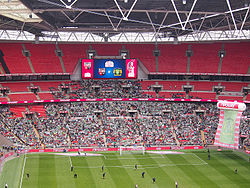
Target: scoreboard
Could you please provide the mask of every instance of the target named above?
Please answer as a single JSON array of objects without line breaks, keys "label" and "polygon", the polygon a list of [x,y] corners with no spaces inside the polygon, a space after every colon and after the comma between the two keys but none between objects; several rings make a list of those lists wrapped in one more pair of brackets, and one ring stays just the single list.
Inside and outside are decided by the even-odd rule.
[{"label": "scoreboard", "polygon": [[82,79],[136,79],[137,77],[137,60],[135,59],[82,59]]}]

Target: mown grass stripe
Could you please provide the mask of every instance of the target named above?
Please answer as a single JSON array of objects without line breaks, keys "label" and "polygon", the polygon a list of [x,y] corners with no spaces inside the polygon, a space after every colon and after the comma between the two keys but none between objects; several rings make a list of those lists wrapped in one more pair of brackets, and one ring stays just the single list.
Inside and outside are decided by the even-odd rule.
[{"label": "mown grass stripe", "polygon": [[[172,185],[170,186],[174,186],[175,182],[178,182],[178,185],[181,187],[186,187],[183,185],[188,185],[192,184],[194,188],[195,187],[199,187],[199,185],[194,182],[193,181],[190,177],[185,174],[182,170],[177,167],[179,166],[169,166],[165,167],[162,167],[162,169],[175,181],[171,183]],[[167,159],[167,162],[173,164],[175,163],[169,159],[167,154],[166,156],[165,154],[164,158]]]},{"label": "mown grass stripe", "polygon": [[[38,184],[38,179],[40,174],[39,173],[39,156],[41,155],[33,154],[38,157],[34,158],[30,158],[31,155],[26,155],[26,162],[23,178],[23,186],[21,187],[32,187],[32,185],[34,185]],[[27,177],[27,173],[31,174],[30,175],[29,180]]]},{"label": "mown grass stripe", "polygon": [[76,187],[75,181],[73,177],[73,174],[70,169],[71,166],[69,162],[69,159],[65,157],[66,158],[54,158],[56,159],[55,161],[56,171],[57,177],[56,175],[57,181],[57,186],[58,188],[69,187]]},{"label": "mown grass stripe", "polygon": [[[230,165],[230,162],[232,162],[232,160],[229,160],[231,161],[227,163],[229,164],[224,164],[224,162],[226,159],[226,155],[222,157],[223,156],[216,155],[215,154],[209,163],[210,166],[214,168],[219,172],[228,178],[232,182],[239,187],[244,187],[250,184],[250,180],[246,178],[239,172],[238,174],[234,174],[234,171],[235,165]],[[246,170],[245,173],[247,174],[242,173],[245,175],[249,177],[249,170]],[[242,169],[238,167],[239,171]],[[250,165],[248,164],[246,163],[246,165]]]},{"label": "mown grass stripe", "polygon": [[[57,182],[56,178],[57,176],[56,171],[55,160],[56,160],[54,155],[50,155],[52,156],[47,158],[40,157],[39,160],[38,164],[39,164],[38,184],[38,186],[39,188],[50,187],[57,187]],[[40,155],[38,156],[42,156],[44,155]]]},{"label": "mown grass stripe", "polygon": [[[78,187],[82,187],[84,184],[84,187],[91,187],[95,188],[96,186],[96,178],[93,177],[92,173],[92,169],[88,168],[79,168],[75,167],[78,166],[89,167],[88,160],[88,158],[86,157],[71,157],[72,164],[74,167],[74,168],[73,172],[70,172],[72,180],[75,182],[77,188]],[[74,178],[74,174],[77,173],[78,177],[76,178]]]},{"label": "mown grass stripe", "polygon": [[[184,185],[184,187],[194,187],[197,185],[202,186],[206,185],[208,187],[219,187],[218,185],[211,180],[210,179],[209,177],[204,174],[206,172],[204,172],[198,168],[203,168],[200,166],[193,166],[192,165],[188,166],[188,168],[185,166],[178,166],[176,167],[183,171],[186,175],[187,176],[195,182],[195,184],[192,183],[191,185]],[[173,162],[177,164],[179,160],[180,161],[181,161],[188,164],[189,162],[185,159],[185,155],[175,155],[173,156],[168,156],[169,159],[173,161]]]},{"label": "mown grass stripe", "polygon": [[[153,185],[152,182],[152,177],[150,176],[146,173],[144,178],[142,178],[142,172],[146,170],[143,169],[144,164],[149,165],[151,164],[151,160],[149,156],[146,155],[128,154],[124,156],[126,156],[127,160],[122,159],[121,162],[127,168],[125,168],[128,173],[133,181],[135,188],[135,184],[137,184],[139,188],[140,187],[152,187],[150,186],[158,187],[157,184]],[[137,169],[135,169],[135,165],[137,165]],[[138,160],[141,159],[141,161]]]},{"label": "mown grass stripe", "polygon": [[6,162],[2,170],[0,180],[0,187],[4,187],[6,183],[7,183],[9,187],[19,187],[21,172],[22,166],[24,159],[25,158],[21,157],[19,158],[15,158],[10,160]]},{"label": "mown grass stripe", "polygon": [[[109,173],[115,185],[115,187],[133,187],[135,186],[135,182],[131,179],[131,176],[130,176],[128,171],[123,168],[111,168],[107,167],[106,170],[108,170]],[[116,158],[118,160],[106,160],[103,158],[102,158],[105,165],[106,166],[123,166],[123,164],[120,159],[119,161],[119,156],[118,154],[114,154],[112,157]]]},{"label": "mown grass stripe", "polygon": [[[157,187],[169,187],[173,186],[173,184],[174,180],[160,167],[158,168],[146,168],[143,170],[147,173],[146,174],[145,176],[150,176],[150,183],[149,185]],[[145,161],[146,160],[140,159],[136,159],[138,160],[140,164],[155,164],[159,165],[159,164],[155,158],[153,157],[149,159]],[[154,186],[151,179],[154,177],[156,178],[156,182]],[[166,159],[164,159],[164,157],[159,160],[161,161],[166,161],[168,163]],[[147,156],[153,156],[155,155],[151,155],[145,154]]]}]

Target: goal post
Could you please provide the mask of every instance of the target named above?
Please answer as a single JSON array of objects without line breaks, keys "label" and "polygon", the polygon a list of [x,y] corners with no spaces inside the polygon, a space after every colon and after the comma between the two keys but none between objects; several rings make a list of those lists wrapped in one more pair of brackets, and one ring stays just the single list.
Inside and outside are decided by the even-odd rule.
[{"label": "goal post", "polygon": [[141,146],[120,146],[119,152],[120,150],[120,155],[127,154],[140,154],[144,155],[145,153],[145,147]]}]

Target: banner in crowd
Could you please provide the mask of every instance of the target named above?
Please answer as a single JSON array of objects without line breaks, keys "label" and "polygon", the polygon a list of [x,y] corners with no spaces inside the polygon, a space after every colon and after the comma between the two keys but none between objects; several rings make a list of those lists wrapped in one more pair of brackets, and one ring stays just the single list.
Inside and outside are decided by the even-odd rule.
[{"label": "banner in crowd", "polygon": [[216,134],[215,139],[214,145],[228,148],[237,149],[238,149],[239,139],[239,129],[240,121],[242,113],[246,108],[246,105],[243,103],[233,102],[221,101],[217,103],[217,107],[220,109],[220,113],[219,122]]}]

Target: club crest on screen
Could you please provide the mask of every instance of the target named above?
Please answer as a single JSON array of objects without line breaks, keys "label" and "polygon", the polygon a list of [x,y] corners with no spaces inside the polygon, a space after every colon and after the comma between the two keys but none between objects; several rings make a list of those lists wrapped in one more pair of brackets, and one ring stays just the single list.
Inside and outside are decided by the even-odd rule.
[{"label": "club crest on screen", "polygon": [[99,68],[99,71],[98,71],[101,76],[105,75],[105,68]]},{"label": "club crest on screen", "polygon": [[84,68],[87,70],[91,69],[91,62],[84,62]]},{"label": "club crest on screen", "polygon": [[106,61],[105,63],[105,67],[114,67],[114,62],[112,61]]},{"label": "club crest on screen", "polygon": [[115,68],[113,71],[114,76],[121,76],[122,74],[122,69],[120,68]]}]

